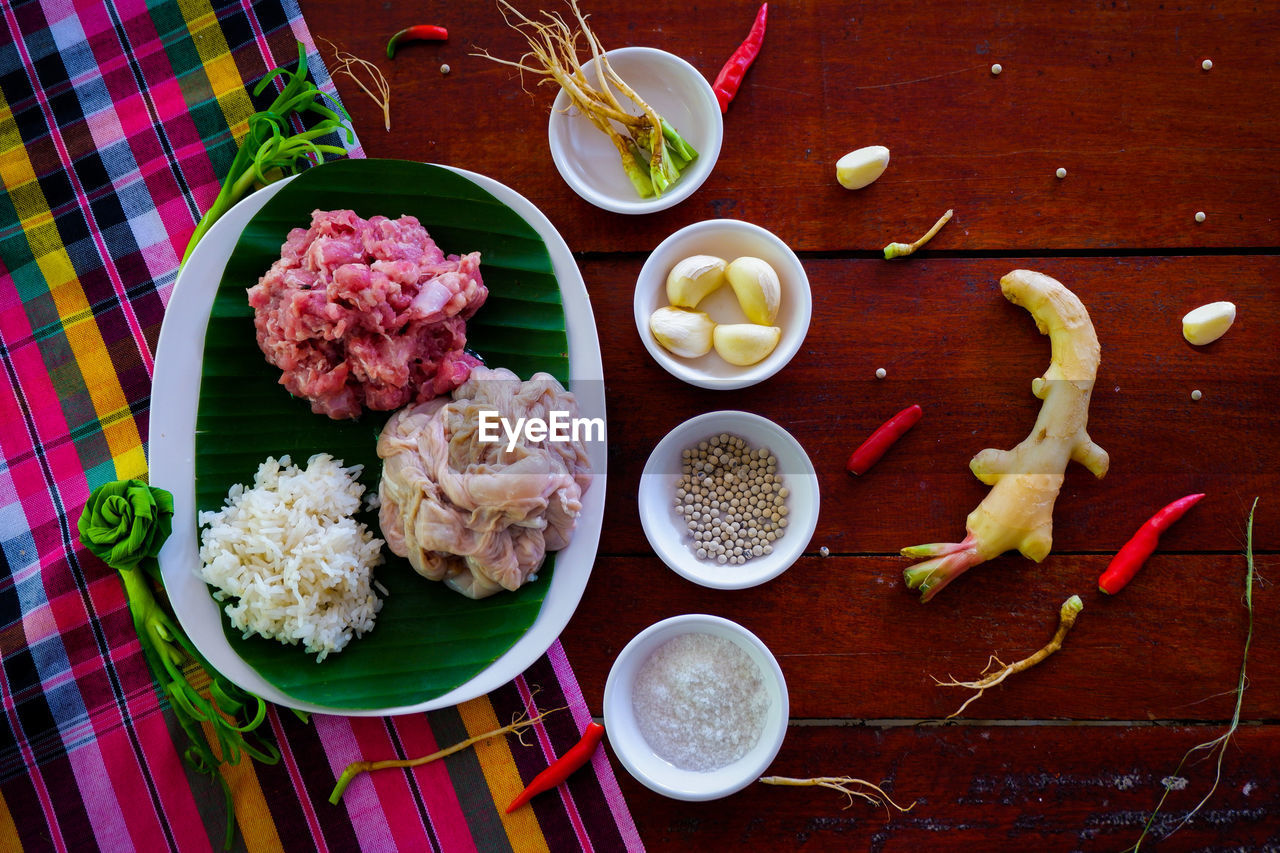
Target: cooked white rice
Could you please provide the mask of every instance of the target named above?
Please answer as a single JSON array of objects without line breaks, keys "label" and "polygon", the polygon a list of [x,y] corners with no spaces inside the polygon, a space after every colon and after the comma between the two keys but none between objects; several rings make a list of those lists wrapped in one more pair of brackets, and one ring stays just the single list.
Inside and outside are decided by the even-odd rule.
[{"label": "cooked white rice", "polygon": [[382,564],[381,541],[353,517],[360,509],[364,488],[357,479],[363,466],[345,468],[328,454],[312,455],[304,472],[292,465],[288,456],[267,459],[256,472],[253,489],[240,484],[232,487],[222,511],[200,513],[202,578],[217,589],[214,594],[237,629],[246,637],[254,633],[289,644],[302,643],[308,653],[317,654],[317,662],[372,629],[382,602],[371,588],[373,567]]}]

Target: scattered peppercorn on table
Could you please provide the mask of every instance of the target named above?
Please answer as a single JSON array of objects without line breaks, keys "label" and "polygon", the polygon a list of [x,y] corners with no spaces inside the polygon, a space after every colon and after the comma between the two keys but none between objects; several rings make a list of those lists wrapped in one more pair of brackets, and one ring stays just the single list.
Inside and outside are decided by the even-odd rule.
[{"label": "scattered peppercorn on table", "polygon": [[[700,803],[661,798],[618,769],[623,791],[647,849],[1121,850],[1135,843],[1166,788],[1169,793],[1143,847],[1170,832],[1214,784],[1213,762],[1178,764],[1186,749],[1219,736],[1230,724],[1250,616],[1244,605],[1246,515],[1258,496],[1253,538],[1259,576],[1275,579],[1280,536],[1280,346],[1276,140],[1280,138],[1280,83],[1273,54],[1280,16],[1264,5],[1227,0],[1211,8],[1007,3],[770,3],[762,46],[727,107],[719,162],[697,193],[673,208],[639,217],[602,212],[570,190],[550,160],[545,130],[554,91],[525,91],[515,71],[474,54],[516,58],[528,47],[491,3],[439,5],[429,16],[450,39],[410,46],[383,61],[388,37],[424,16],[420,6],[393,0],[372,21],[357,3],[302,0],[314,35],[383,67],[391,87],[391,131],[384,132],[381,111],[349,78],[336,81],[369,156],[428,160],[484,173],[516,189],[546,213],[578,257],[602,339],[612,454],[604,533],[589,587],[561,640],[595,714],[616,653],[647,625],[678,613],[705,612],[737,620],[770,646],[788,679],[791,727],[769,774],[794,778],[851,776],[878,784],[910,812],[890,814],[826,788],[753,785],[723,801]],[[697,413],[734,408],[760,413],[790,430],[815,462],[822,493],[821,518],[804,556],[780,577],[749,590],[709,590],[681,579],[654,556],[641,529],[636,498],[643,461],[665,433]],[[666,373],[649,357],[632,320],[632,287],[649,251],[677,228],[708,218],[740,218],[773,231],[801,255],[813,292],[813,318],[803,347],[786,368],[758,386],[723,393],[691,387]],[[983,448],[1010,449],[1026,436],[1040,408],[1031,384],[1049,365],[1050,344],[1026,312],[1001,297],[1000,277],[1020,267],[1055,277],[1085,304],[1102,349],[1088,417],[1089,437],[1111,455],[1105,479],[1071,462],[1054,510],[1052,550],[1039,565],[1013,552],[972,569],[926,605],[903,585],[904,545],[960,541],[966,515],[987,493],[968,465]],[[1280,613],[1275,586],[1255,583],[1248,685],[1217,787],[1199,814],[1158,850],[1280,846],[1280,725]],[[581,0],[605,47],[652,46],[681,56],[712,82],[752,29],[757,4],[655,0],[642,14],[617,0]],[[1117,551],[1163,505],[1200,491],[1206,497],[1163,535],[1140,573],[1116,596],[1100,594],[1097,580]],[[978,674],[993,654],[1006,663],[1029,657],[1053,637],[1059,606],[1073,594],[1084,602],[1074,629],[1053,657],[997,685],[944,724],[965,696],[937,683]],[[846,473],[847,458],[886,419],[917,403],[924,416],[862,475]],[[1235,303],[1235,324],[1206,347],[1184,340],[1181,318],[1194,308],[1219,301]],[[873,144],[892,152],[885,171],[866,188],[846,190],[835,177],[841,156]],[[948,209],[954,217],[911,257],[884,261],[883,246],[919,236]],[[560,5],[515,3],[525,13]]]}]

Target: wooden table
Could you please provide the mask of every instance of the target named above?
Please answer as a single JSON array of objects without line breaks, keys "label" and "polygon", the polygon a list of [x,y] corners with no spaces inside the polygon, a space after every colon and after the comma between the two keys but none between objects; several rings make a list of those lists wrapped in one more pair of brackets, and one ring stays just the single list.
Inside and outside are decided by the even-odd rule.
[{"label": "wooden table", "polygon": [[[1210,6],[979,2],[962,4],[799,2],[772,6],[765,49],[725,118],[724,150],[712,176],[689,201],[642,218],[604,213],[578,198],[557,175],[545,143],[550,90],[524,91],[510,70],[471,55],[480,47],[513,59],[521,44],[488,2],[432,6],[389,0],[372,14],[360,3],[303,0],[312,32],[382,66],[392,85],[392,129],[348,78],[337,81],[369,156],[420,159],[471,168],[514,187],[546,213],[578,255],[604,346],[611,462],[604,538],[589,588],[562,642],[596,713],[616,652],[643,627],[678,612],[711,612],[743,623],[771,645],[789,680],[792,726],[771,772],[791,776],[851,775],[878,782],[915,809],[893,817],[830,791],[752,787],[724,801],[700,804],[664,800],[618,771],[643,839],[651,849],[1119,850],[1133,843],[1186,749],[1224,733],[1232,715],[1248,618],[1243,605],[1245,518],[1258,495],[1254,538],[1259,574],[1277,580],[1280,353],[1278,176],[1280,16],[1262,4],[1225,0]],[[654,443],[686,417],[719,408],[746,408],[781,422],[801,441],[819,470],[824,506],[807,555],[776,581],[744,592],[697,588],[666,569],[646,544],[635,505],[639,472]],[[1029,384],[1048,365],[1049,347],[1027,314],[1000,297],[999,276],[1021,266],[1055,275],[1088,306],[1104,351],[1088,427],[1113,460],[1104,481],[1073,464],[1056,507],[1054,551],[1040,566],[1010,554],[974,570],[927,606],[902,586],[900,547],[962,536],[965,516],[987,492],[966,467],[978,449],[1011,447],[1028,433],[1038,408]],[[814,322],[800,354],[768,383],[739,392],[707,392],[679,383],[648,358],[631,320],[632,285],[648,250],[678,227],[715,216],[745,219],[774,231],[802,255],[814,292]],[[1196,819],[1154,850],[1280,846],[1280,616],[1274,585],[1259,582],[1241,726],[1226,752],[1219,786]],[[594,0],[586,9],[605,46],[652,45],[679,54],[711,78],[751,24],[751,3]],[[1086,606],[1062,653],[977,700],[956,723],[940,723],[965,697],[932,679],[975,676],[993,652],[1011,661],[1037,649],[1051,636],[1061,602],[1078,592]],[[1163,503],[1195,490],[1209,496],[1166,536],[1139,578],[1115,599],[1096,592],[1096,577],[1136,527]],[[855,480],[842,470],[846,455],[882,420],[911,402],[923,405],[926,418],[869,474]],[[1194,349],[1179,334],[1183,312],[1223,298],[1239,305],[1238,322],[1217,344]],[[871,188],[849,193],[833,180],[836,158],[868,143],[890,147],[891,167]],[[1154,828],[1166,834],[1211,787],[1213,764],[1185,766]],[[450,42],[382,54],[389,33],[420,20],[449,26]],[[948,207],[956,217],[918,257],[890,263],[878,258],[885,242],[916,238]]]}]

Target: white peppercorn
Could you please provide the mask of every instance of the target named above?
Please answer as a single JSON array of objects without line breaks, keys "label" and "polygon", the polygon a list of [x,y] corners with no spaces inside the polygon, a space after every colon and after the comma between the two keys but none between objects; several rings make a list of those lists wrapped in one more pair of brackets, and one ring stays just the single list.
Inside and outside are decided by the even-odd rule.
[{"label": "white peppercorn", "polygon": [[722,433],[681,451],[683,474],[677,482],[674,505],[690,532],[691,548],[698,559],[714,560],[718,564],[738,565],[773,552],[770,544],[782,536],[788,512],[786,500],[790,493],[777,469],[777,458],[766,448],[756,448],[740,437]]}]

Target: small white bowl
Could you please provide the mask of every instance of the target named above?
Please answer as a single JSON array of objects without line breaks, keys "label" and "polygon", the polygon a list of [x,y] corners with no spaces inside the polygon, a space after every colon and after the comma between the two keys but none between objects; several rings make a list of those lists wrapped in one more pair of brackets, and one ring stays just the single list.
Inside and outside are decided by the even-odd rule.
[{"label": "small white bowl", "polygon": [[[679,575],[702,586],[719,589],[741,589],[759,585],[782,574],[800,557],[813,535],[819,514],[820,496],[815,468],[803,448],[786,430],[766,418],[747,412],[729,410],[708,413],[689,419],[668,433],[654,449],[644,467],[638,492],[638,503],[642,526],[649,543],[664,563]],[[682,451],[723,432],[740,437],[755,447],[767,447],[778,460],[777,468],[790,492],[787,502],[789,510],[786,534],[773,543],[773,552],[736,566],[699,559],[689,545],[692,541],[682,514],[674,508],[677,484],[682,472]]]},{"label": "small white bowl", "polygon": [[[737,623],[712,615],[686,614],[660,621],[641,632],[624,647],[613,664],[606,682],[603,703],[604,725],[615,754],[631,775],[650,789],[670,798],[691,801],[705,801],[723,797],[740,790],[760,777],[776,757],[785,736],[789,718],[789,698],[784,676],[774,656],[761,640]],[[679,769],[658,756],[640,733],[633,706],[633,686],[639,670],[656,649],[673,638],[688,633],[705,633],[729,639],[738,645],[759,667],[770,702],[760,739],[754,747],[738,760],[720,769],[704,772]]]},{"label": "small white bowl", "polygon": [[[681,380],[698,387],[721,390],[743,388],[762,382],[781,370],[799,350],[807,334],[812,312],[812,300],[808,277],[798,257],[780,238],[762,227],[741,220],[721,219],[698,222],[674,232],[654,249],[643,266],[637,280],[633,303],[636,328],[647,350],[662,367]],[[771,354],[754,365],[733,366],[713,350],[698,358],[676,356],[656,342],[649,328],[649,318],[656,309],[668,305],[665,280],[673,267],[684,258],[701,254],[716,256],[730,262],[741,256],[755,256],[768,262],[778,274],[781,285],[781,303],[775,324],[782,329],[780,341]],[[716,323],[748,323],[731,287],[727,283],[703,299],[695,310],[706,312]]]},{"label": "small white bowl", "polygon": [[[557,94],[549,120],[548,134],[552,159],[563,178],[578,195],[595,206],[622,214],[643,214],[670,208],[696,191],[710,174],[718,158],[723,138],[723,118],[709,82],[692,65],[671,53],[648,47],[627,47],[605,52],[612,69],[699,153],[668,191],[658,197],[641,198],[622,168],[619,153],[607,136],[582,115],[569,115],[570,100],[563,90]],[[594,82],[595,59],[583,64],[584,73]],[[624,109],[632,103],[618,95]]]}]

